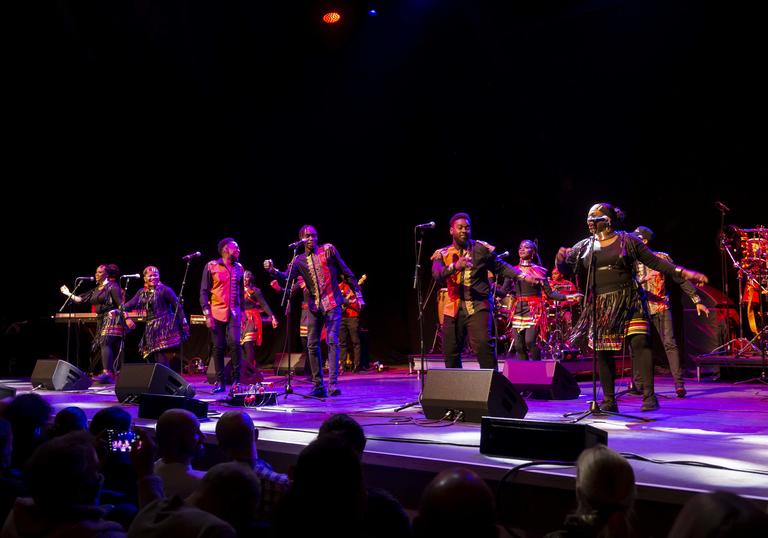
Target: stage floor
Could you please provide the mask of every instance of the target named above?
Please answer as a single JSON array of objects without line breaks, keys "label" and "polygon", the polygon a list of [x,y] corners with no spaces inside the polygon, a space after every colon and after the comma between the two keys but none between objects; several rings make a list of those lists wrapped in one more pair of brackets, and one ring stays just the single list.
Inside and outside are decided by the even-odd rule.
[{"label": "stage floor", "polygon": [[[653,418],[652,423],[592,417],[584,421],[608,432],[609,446],[618,451],[665,463],[631,460],[636,475],[639,499],[679,505],[696,492],[720,489],[756,499],[764,508],[768,507],[768,387],[760,384],[735,384],[720,382],[687,382],[688,398],[675,398],[671,377],[658,376],[657,384],[661,406],[660,411],[644,414],[640,412],[641,397],[626,395],[620,398],[620,411]],[[246,409],[260,430],[259,449],[274,460],[277,467],[290,465],[302,448],[314,438],[321,423],[333,413],[344,412],[354,416],[364,427],[369,440],[364,457],[364,464],[392,482],[407,483],[406,477],[420,475],[419,484],[446,467],[458,465],[469,467],[490,481],[497,481],[520,460],[486,456],[479,453],[480,425],[464,423],[427,424],[417,405],[396,413],[395,408],[418,398],[420,383],[418,376],[403,368],[381,372],[345,373],[341,378],[342,395],[322,401],[306,399],[296,394],[279,398],[276,406]],[[84,392],[39,391],[57,410],[70,405],[81,406],[90,418],[98,409],[117,404],[112,386],[94,386]],[[564,412],[586,410],[591,396],[591,383],[581,382],[582,395],[576,400],[527,400],[529,411],[525,419],[562,422]],[[573,491],[574,468],[536,467],[520,472],[515,483]],[[210,386],[200,376],[187,378],[196,386],[198,398],[209,401],[211,415],[231,409],[210,393]],[[29,380],[0,380],[22,392],[31,391]],[[307,393],[312,386],[299,376],[293,385],[296,393]],[[215,420],[214,415],[202,425],[203,431],[214,441]],[[136,426],[152,428],[155,421],[136,418]],[[282,377],[268,376],[267,381],[275,382],[274,390],[281,390]],[[406,505],[417,502],[417,493],[405,493],[411,499],[400,499]],[[126,405],[127,410],[137,417],[138,405]]]}]

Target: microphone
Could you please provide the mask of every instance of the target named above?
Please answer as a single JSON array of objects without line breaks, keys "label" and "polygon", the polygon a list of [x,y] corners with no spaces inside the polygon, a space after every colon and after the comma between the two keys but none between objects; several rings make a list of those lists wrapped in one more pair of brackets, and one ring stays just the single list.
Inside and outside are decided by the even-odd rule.
[{"label": "microphone", "polygon": [[717,208],[721,211],[725,212],[729,212],[730,210],[730,208],[723,203],[719,201],[716,201],[715,204]]},{"label": "microphone", "polygon": [[296,248],[301,245],[306,243],[308,240],[306,237],[288,245],[288,248]]},{"label": "microphone", "polygon": [[86,276],[81,276],[74,279],[77,281],[95,281],[95,279],[94,277]]},{"label": "microphone", "polygon": [[201,252],[197,251],[184,256],[182,258],[183,261],[189,261],[192,259],[197,258],[201,256]]},{"label": "microphone", "polygon": [[590,222],[606,222],[610,220],[609,217],[605,216],[598,216],[594,217],[588,217],[587,221]]},{"label": "microphone", "polygon": [[500,259],[503,259],[509,256],[510,254],[510,252],[508,250],[501,253],[496,256]]},{"label": "microphone", "polygon": [[123,275],[119,278],[132,279],[141,278],[141,275],[139,274],[129,274],[127,275]]},{"label": "microphone", "polygon": [[415,225],[415,229],[434,229],[436,225],[434,221],[430,221],[430,222],[422,224]]}]

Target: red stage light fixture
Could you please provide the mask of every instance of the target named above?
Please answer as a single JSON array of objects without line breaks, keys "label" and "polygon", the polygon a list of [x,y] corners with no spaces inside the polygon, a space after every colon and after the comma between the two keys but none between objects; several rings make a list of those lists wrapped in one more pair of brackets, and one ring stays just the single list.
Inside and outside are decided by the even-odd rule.
[{"label": "red stage light fixture", "polygon": [[340,21],[341,17],[340,13],[333,11],[331,11],[324,14],[322,18],[323,22],[330,24],[334,24]]}]

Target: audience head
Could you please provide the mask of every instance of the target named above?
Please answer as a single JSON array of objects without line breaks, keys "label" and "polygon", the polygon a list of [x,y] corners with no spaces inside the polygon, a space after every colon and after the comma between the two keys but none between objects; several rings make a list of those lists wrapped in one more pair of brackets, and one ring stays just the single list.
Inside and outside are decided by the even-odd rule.
[{"label": "audience head", "polygon": [[232,459],[237,460],[255,459],[257,455],[256,443],[258,439],[258,431],[254,426],[251,417],[246,413],[242,411],[227,411],[221,416],[216,425],[216,435],[219,447],[226,456]]},{"label": "audience head", "polygon": [[413,522],[414,534],[419,537],[435,537],[468,536],[496,538],[499,530],[496,526],[495,501],[493,493],[484,481],[473,471],[462,468],[453,468],[442,471],[428,484],[422,494],[418,515]]},{"label": "audience head", "polygon": [[89,430],[92,435],[97,436],[107,430],[112,430],[126,432],[131,430],[132,419],[129,413],[119,406],[114,406],[98,411],[92,418]]},{"label": "audience head", "polygon": [[199,488],[186,500],[191,504],[214,515],[233,526],[237,530],[247,528],[258,512],[259,504],[261,500],[261,485],[259,477],[245,466],[235,462],[228,462],[215,465],[209,469],[203,478]]},{"label": "audience head", "polygon": [[340,413],[332,416],[323,422],[319,430],[318,438],[333,435],[338,437],[354,450],[361,457],[366,445],[366,439],[364,431],[360,424],[347,414]]},{"label": "audience head", "polygon": [[13,466],[20,468],[33,452],[44,440],[44,433],[51,414],[51,407],[38,393],[27,393],[16,397],[5,407],[3,416],[11,425],[13,439],[12,454]]},{"label": "audience head", "polygon": [[63,518],[70,517],[73,508],[97,504],[103,478],[99,471],[99,463],[95,449],[93,436],[86,432],[72,432],[43,443],[33,454],[26,467],[25,476],[27,485],[36,505],[47,515]]},{"label": "audience head", "polygon": [[768,516],[747,500],[733,493],[719,491],[719,492],[700,494],[690,499],[684,506],[678,516],[669,534],[669,538],[755,538],[765,536],[768,531]]},{"label": "audience head", "polygon": [[50,436],[55,437],[75,431],[85,431],[88,427],[87,418],[83,410],[78,407],[70,406],[61,410],[56,414]]},{"label": "audience head", "polygon": [[157,422],[156,429],[156,437],[158,449],[158,455],[167,463],[191,463],[203,442],[203,437],[197,417],[189,411],[181,409],[171,409],[162,413]]}]

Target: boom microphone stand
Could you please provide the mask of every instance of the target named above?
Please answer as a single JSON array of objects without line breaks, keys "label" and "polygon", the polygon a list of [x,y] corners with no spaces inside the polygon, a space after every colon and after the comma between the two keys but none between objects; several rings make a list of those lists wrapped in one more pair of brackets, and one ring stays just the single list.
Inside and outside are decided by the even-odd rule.
[{"label": "boom microphone stand", "polygon": [[590,292],[584,296],[582,308],[586,308],[588,296],[591,295],[592,299],[592,336],[593,350],[592,373],[592,391],[593,399],[589,402],[589,409],[582,412],[578,412],[564,413],[564,417],[577,416],[571,421],[575,423],[591,415],[600,416],[617,416],[646,422],[650,421],[650,419],[601,409],[597,400],[597,355],[598,337],[597,310],[596,276],[597,270],[596,264],[595,247],[597,240],[597,233],[592,234],[592,240],[590,248],[590,260],[588,268],[587,280],[591,288]]}]

